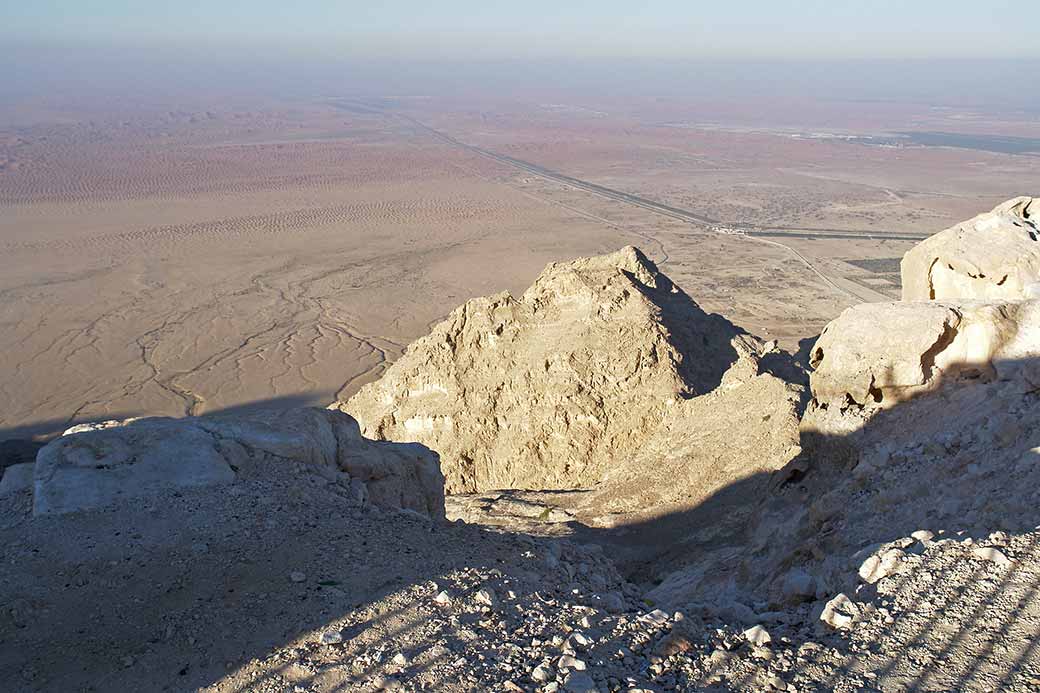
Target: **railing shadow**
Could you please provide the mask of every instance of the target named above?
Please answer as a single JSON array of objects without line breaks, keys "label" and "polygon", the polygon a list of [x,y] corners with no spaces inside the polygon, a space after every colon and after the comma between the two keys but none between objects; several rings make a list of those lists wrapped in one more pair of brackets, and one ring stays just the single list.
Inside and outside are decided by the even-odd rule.
[{"label": "railing shadow", "polygon": [[[404,690],[485,690],[510,656],[488,653],[481,663],[468,635],[518,631],[526,622],[524,611],[512,607],[550,595],[564,605],[571,599],[565,577],[548,583],[535,567],[521,576],[501,570],[526,552],[545,552],[543,538],[470,525],[432,524],[408,515],[368,516],[344,506],[344,517],[316,516],[306,491],[283,496],[272,486],[264,523],[232,538],[218,528],[242,530],[235,501],[202,508],[193,499],[177,499],[163,526],[149,526],[147,508],[101,515],[85,529],[60,519],[26,520],[4,534],[0,634],[0,675],[16,690],[323,690],[359,690],[399,674]],[[1040,489],[1040,426],[1036,426],[1040,395],[1022,381],[957,383],[884,410],[852,434],[803,440],[811,460],[796,469],[737,480],[691,508],[676,509],[649,520],[607,528],[575,524],[572,539],[597,544],[646,589],[671,570],[689,571],[688,603],[661,604],[683,610],[710,594],[738,601],[754,611],[783,609],[793,620],[776,628],[790,640],[774,647],[790,655],[791,667],[770,669],[800,690],[1031,690],[1040,684],[1040,569],[1034,532],[1040,518],[1033,489]],[[842,591],[877,616],[884,610],[895,619],[889,628],[867,622],[847,632],[832,632],[820,625],[808,605],[777,605],[777,585],[791,568],[801,568],[819,580],[818,603]],[[907,548],[904,569],[869,586],[856,577],[861,548],[898,542],[923,529],[937,532],[934,545]],[[445,614],[432,601],[441,588],[466,601],[484,585],[517,594],[504,611]],[[677,690],[757,690],[750,665],[730,670],[719,665],[701,679],[679,680]],[[973,556],[971,547],[996,545],[1014,561],[1005,567]],[[41,592],[28,576],[61,570],[66,587]],[[537,689],[527,674],[532,663],[520,656],[510,675],[523,690]],[[317,640],[324,631],[342,632],[343,644],[322,645]],[[856,471],[884,443],[883,464]],[[801,653],[800,644],[823,642],[823,654]],[[125,537],[99,551],[96,536]],[[698,648],[668,661],[711,654]],[[301,584],[287,578],[297,568],[308,576]],[[91,586],[96,571],[110,582]],[[393,663],[397,652],[407,655],[407,664]],[[203,540],[211,545],[203,552],[192,547]],[[61,533],[61,546],[47,543]],[[989,440],[1000,449],[979,448]]]}]

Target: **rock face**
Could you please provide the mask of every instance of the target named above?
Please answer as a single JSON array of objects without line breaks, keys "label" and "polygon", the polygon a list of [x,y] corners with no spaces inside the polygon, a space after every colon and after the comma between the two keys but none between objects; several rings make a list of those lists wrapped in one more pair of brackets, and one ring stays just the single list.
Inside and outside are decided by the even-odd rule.
[{"label": "rock face", "polygon": [[1009,300],[1040,297],[1040,202],[1030,197],[1018,197],[1001,204],[993,210],[934,235],[905,254],[901,265],[902,295],[903,301],[944,300],[955,298]]},{"label": "rock face", "polygon": [[276,412],[259,412],[238,418],[202,417],[184,419],[150,418],[79,426],[45,446],[38,455],[34,470],[33,499],[34,515],[62,513],[95,508],[167,490],[232,483],[238,475],[259,475],[264,465],[298,463],[312,467],[320,473],[351,488],[357,498],[385,507],[410,509],[434,517],[444,517],[443,482],[436,456],[421,445],[378,442],[363,438],[355,421],[343,413],[319,409],[295,409]]},{"label": "rock face", "polygon": [[[660,425],[629,461],[610,469],[597,489],[585,501],[584,506],[597,515],[622,514],[630,521],[636,517],[658,516],[695,506],[703,507],[705,500],[739,484],[741,492],[748,500],[767,490],[772,473],[778,471],[800,452],[798,432],[798,391],[794,388],[769,374],[761,374],[719,388],[708,394],[678,403],[667,411]],[[733,507],[727,520],[737,520],[745,508]]]},{"label": "rock face", "polygon": [[471,492],[499,488],[572,488],[590,486],[637,453],[655,429],[685,400],[755,375],[760,343],[717,315],[706,314],[635,248],[629,247],[613,254],[549,265],[519,299],[506,293],[470,300],[411,346],[378,382],[368,385],[348,401],[333,405],[357,418],[365,435],[381,439],[421,442],[440,454],[448,493]]}]

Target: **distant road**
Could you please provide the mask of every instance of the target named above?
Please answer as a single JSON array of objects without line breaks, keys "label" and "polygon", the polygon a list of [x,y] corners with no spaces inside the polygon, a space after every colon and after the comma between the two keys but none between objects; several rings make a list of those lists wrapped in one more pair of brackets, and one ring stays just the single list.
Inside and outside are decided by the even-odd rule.
[{"label": "distant road", "polygon": [[767,227],[748,223],[728,222],[711,218],[686,210],[597,184],[572,177],[543,167],[536,164],[493,152],[489,150],[462,142],[407,115],[396,113],[397,116],[443,142],[549,180],[561,183],[603,197],[645,209],[655,213],[685,222],[728,229],[736,233],[750,236],[819,239],[859,239],[921,241],[929,235],[898,232],[813,228]]}]

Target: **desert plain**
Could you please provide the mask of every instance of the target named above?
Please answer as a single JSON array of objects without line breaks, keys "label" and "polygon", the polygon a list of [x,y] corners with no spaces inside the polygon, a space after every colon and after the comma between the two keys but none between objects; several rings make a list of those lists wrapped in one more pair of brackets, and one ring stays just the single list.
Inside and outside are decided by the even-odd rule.
[{"label": "desert plain", "polygon": [[[733,122],[696,104],[610,101],[594,108],[533,100],[344,97],[254,101],[243,105],[193,104],[191,110],[109,107],[4,110],[0,131],[0,345],[2,355],[0,438],[45,439],[76,423],[146,414],[175,416],[288,404],[329,404],[377,378],[409,342],[469,297],[525,288],[547,262],[638,245],[700,304],[793,353],[845,306],[899,297],[898,258],[918,240],[1040,183],[1040,159],[1033,153],[928,145],[882,137],[912,127],[925,132],[1016,132],[1027,142],[1038,128],[1029,119],[940,110],[917,104],[846,107],[818,113],[818,125],[771,124],[766,114]],[[689,216],[670,215],[614,193],[680,210]]]}]

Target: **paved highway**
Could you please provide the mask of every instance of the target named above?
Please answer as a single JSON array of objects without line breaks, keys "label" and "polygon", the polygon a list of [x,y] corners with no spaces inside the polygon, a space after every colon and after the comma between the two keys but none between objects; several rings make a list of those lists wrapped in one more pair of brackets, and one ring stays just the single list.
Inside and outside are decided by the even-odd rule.
[{"label": "paved highway", "polygon": [[532,163],[462,142],[411,117],[403,114],[395,114],[408,122],[432,136],[451,145],[541,177],[607,198],[643,208],[658,214],[682,221],[715,228],[724,228],[740,234],[751,236],[834,239],[846,238],[855,239],[920,241],[928,235],[899,232],[882,232],[858,230],[807,228],[765,227],[752,224],[722,221],[689,211],[569,176]]}]

